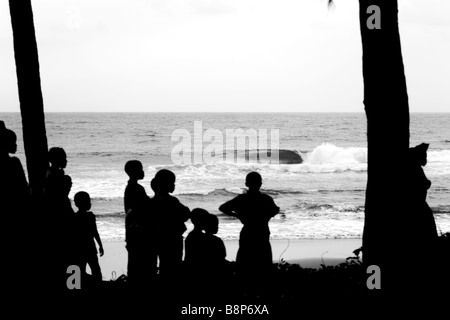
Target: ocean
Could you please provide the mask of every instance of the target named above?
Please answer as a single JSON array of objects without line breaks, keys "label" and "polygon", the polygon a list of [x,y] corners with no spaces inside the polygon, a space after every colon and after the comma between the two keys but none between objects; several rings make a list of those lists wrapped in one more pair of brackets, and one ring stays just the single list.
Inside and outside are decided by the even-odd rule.
[{"label": "ocean", "polygon": [[[153,195],[149,182],[160,168],[170,169],[176,174],[177,180],[174,195],[191,209],[199,207],[219,216],[220,225],[218,236],[224,239],[238,239],[241,226],[239,220],[221,214],[218,209],[221,204],[245,191],[245,175],[252,171],[258,171],[263,177],[262,191],[272,196],[281,209],[279,214],[270,221],[271,239],[310,239],[361,238],[364,221],[364,202],[367,177],[366,122],[364,113],[47,113],[46,124],[49,147],[57,146],[65,148],[68,158],[66,173],[72,177],[73,185],[70,197],[80,190],[87,191],[93,200],[92,211],[96,214],[99,231],[103,241],[123,240],[125,236],[123,198],[127,177],[123,168],[127,160],[138,159],[144,164],[145,177],[141,182],[149,195]],[[432,207],[439,232],[450,232],[450,113],[411,113],[411,146],[425,142],[430,143],[425,174],[433,182],[428,194],[428,203]],[[280,153],[280,163],[259,163],[241,156],[232,161],[206,161],[200,157],[212,142],[200,134],[206,131],[223,134],[223,152],[241,150],[235,146],[225,144],[227,130],[267,130],[268,135],[278,129],[279,148],[293,155],[299,155],[303,161],[286,162]],[[25,168],[20,113],[0,113],[0,119],[18,135],[18,150],[17,155]],[[173,136],[173,132],[183,132],[190,140],[183,140],[192,150],[192,157],[185,158],[202,160],[181,163],[171,155],[181,140]],[[394,166],[402,166],[387,153],[386,160]],[[193,226],[188,222],[186,235]],[[202,128],[198,131],[199,120]]]}]

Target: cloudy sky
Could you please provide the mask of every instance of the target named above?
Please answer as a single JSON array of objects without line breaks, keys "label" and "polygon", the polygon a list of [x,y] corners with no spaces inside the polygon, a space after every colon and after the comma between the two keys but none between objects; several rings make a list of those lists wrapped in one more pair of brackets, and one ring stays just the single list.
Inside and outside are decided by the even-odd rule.
[{"label": "cloudy sky", "polygon": [[[361,49],[357,0],[336,0],[336,7],[329,11],[325,0],[120,0],[40,0],[33,2],[45,107],[47,111],[213,111],[308,112],[312,111],[363,112],[362,97]],[[410,99],[410,109],[414,112],[441,112],[450,110],[450,61],[450,18],[450,2],[442,0],[399,0],[400,22],[404,59]],[[8,1],[0,1],[0,111],[19,111]]]}]

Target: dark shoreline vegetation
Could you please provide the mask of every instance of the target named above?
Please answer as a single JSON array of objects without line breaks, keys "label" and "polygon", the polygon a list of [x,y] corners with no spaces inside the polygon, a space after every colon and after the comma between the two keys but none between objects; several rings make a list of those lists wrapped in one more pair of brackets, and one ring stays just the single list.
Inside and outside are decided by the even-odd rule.
[{"label": "dark shoreline vegetation", "polygon": [[[102,314],[106,312],[114,316],[124,311],[126,315],[142,315],[146,312],[149,317],[159,315],[155,318],[167,318],[191,316],[191,319],[197,319],[194,312],[202,312],[195,308],[212,307],[223,311],[219,314],[215,313],[214,318],[247,318],[258,317],[279,319],[284,316],[299,316],[306,312],[312,312],[319,317],[324,316],[350,317],[367,308],[390,306],[406,312],[403,302],[418,302],[417,309],[434,306],[434,310],[443,310],[450,296],[450,232],[439,236],[435,252],[426,257],[415,257],[409,260],[402,259],[400,263],[410,281],[407,286],[387,291],[383,289],[383,271],[381,270],[381,289],[369,290],[367,286],[369,274],[361,259],[361,248],[354,250],[353,255],[338,265],[330,266],[322,263],[320,268],[304,268],[297,264],[290,264],[283,260],[274,264],[269,277],[253,279],[238,277],[235,261],[229,263],[227,271],[219,276],[201,274],[196,276],[186,269],[175,279],[164,279],[158,275],[153,279],[148,279],[138,287],[132,287],[128,282],[125,274],[109,281],[104,281],[100,284],[93,282],[88,274],[82,280],[82,288],[78,290],[66,290],[65,301],[70,304],[76,302],[85,308],[90,307]],[[423,273],[424,268],[429,272],[426,283],[415,283],[414,268]],[[113,304],[115,300],[121,303],[107,311],[98,305],[100,301],[106,304]],[[234,314],[230,306],[239,306],[239,315]],[[196,314],[200,318],[209,318],[208,314]],[[180,313],[187,308],[191,311],[188,315]],[[393,248],[401,255],[402,248]],[[227,305],[229,314],[224,312]],[[373,312],[381,312],[375,308]],[[414,308],[407,311],[413,312]]]}]

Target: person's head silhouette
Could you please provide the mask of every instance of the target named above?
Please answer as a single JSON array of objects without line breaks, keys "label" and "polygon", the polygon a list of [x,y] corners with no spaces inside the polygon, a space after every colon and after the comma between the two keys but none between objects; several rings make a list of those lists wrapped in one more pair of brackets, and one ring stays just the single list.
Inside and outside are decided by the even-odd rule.
[{"label": "person's head silhouette", "polygon": [[7,129],[3,132],[4,137],[3,146],[3,148],[6,152],[11,154],[15,154],[17,150],[17,139],[16,135],[13,130]]},{"label": "person's head silhouette", "polygon": [[410,150],[410,154],[412,162],[421,166],[425,166],[427,163],[427,152],[429,145],[430,144],[422,143],[421,144],[409,149]]},{"label": "person's head silhouette", "polygon": [[81,211],[87,211],[91,209],[91,201],[90,197],[88,193],[83,191],[82,191],[75,193],[74,200],[75,204],[79,209]]},{"label": "person's head silhouette", "polygon": [[67,157],[65,152],[63,148],[57,147],[53,147],[49,150],[48,154],[48,158],[50,163],[52,167],[60,169],[64,169],[67,165]]},{"label": "person's head silhouette", "polygon": [[250,172],[246,177],[246,181],[245,185],[249,188],[250,191],[259,191],[260,188],[262,184],[262,178],[260,174],[256,172]]},{"label": "person's head silhouette", "polygon": [[191,215],[191,221],[196,229],[199,230],[204,230],[205,228],[206,217],[209,215],[208,211],[205,210],[200,208],[196,208],[192,210]]},{"label": "person's head silhouette", "polygon": [[172,193],[175,189],[175,184],[176,178],[175,174],[171,171],[166,169],[161,169],[163,170],[158,171],[155,176],[151,183],[152,189],[158,194],[167,194]]},{"label": "person's head silhouette", "polygon": [[205,233],[210,234],[216,234],[218,231],[219,221],[217,216],[213,214],[209,214],[206,216],[205,227]]},{"label": "person's head silhouette", "polygon": [[143,170],[143,166],[141,162],[137,160],[129,160],[125,165],[124,169],[128,176],[129,176],[130,180],[140,180],[144,178],[145,174]]},{"label": "person's head silhouette", "polygon": [[0,121],[0,150],[5,153],[11,154],[15,154],[17,150],[17,138],[15,133],[11,130],[6,128],[6,127],[3,121]]}]

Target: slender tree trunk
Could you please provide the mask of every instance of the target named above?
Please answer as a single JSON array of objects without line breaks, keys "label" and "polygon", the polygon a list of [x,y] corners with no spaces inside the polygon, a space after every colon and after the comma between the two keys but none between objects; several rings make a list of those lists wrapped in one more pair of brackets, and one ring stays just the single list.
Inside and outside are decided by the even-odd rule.
[{"label": "slender tree trunk", "polygon": [[19,96],[22,120],[24,145],[29,181],[32,193],[34,197],[39,197],[42,193],[45,181],[45,174],[48,166],[47,155],[48,150],[45,126],[45,122],[40,77],[38,55],[34,26],[32,9],[30,0],[10,0],[9,3],[14,42],[14,47]]},{"label": "slender tree trunk", "polygon": [[[404,193],[405,173],[404,169],[409,142],[409,110],[407,90],[402,57],[398,21],[398,5],[396,0],[360,0],[360,21],[363,56],[364,102],[367,122],[368,158],[368,177],[365,208],[365,221],[363,237],[363,260],[366,265],[377,265],[381,267],[382,274],[395,276],[398,272],[394,270],[400,263],[401,252],[407,235],[405,228],[402,224],[406,217],[404,207],[407,199]],[[366,13],[370,5],[377,5],[381,10],[381,29],[368,29],[367,21],[373,12]]]}]

